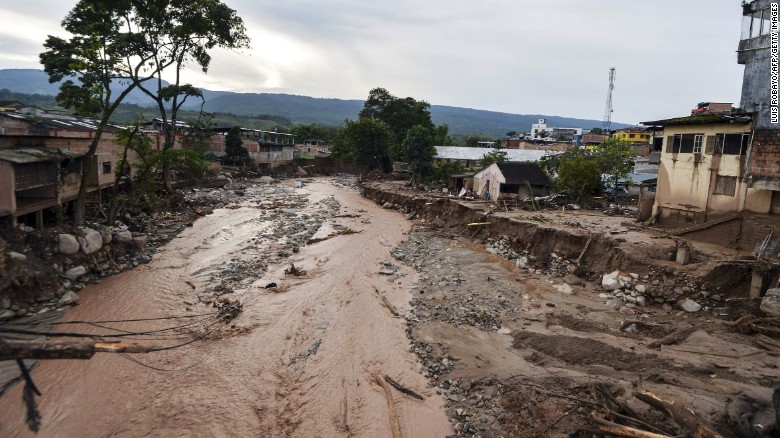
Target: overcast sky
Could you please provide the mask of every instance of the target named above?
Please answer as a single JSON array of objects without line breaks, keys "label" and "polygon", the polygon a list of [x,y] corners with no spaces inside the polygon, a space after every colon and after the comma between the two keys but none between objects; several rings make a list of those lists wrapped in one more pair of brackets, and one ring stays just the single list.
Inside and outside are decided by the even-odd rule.
[{"label": "overcast sky", "polygon": [[[533,113],[595,119],[603,118],[607,92],[609,67],[617,68],[613,121],[629,123],[688,114],[698,101],[739,102],[743,68],[735,60],[741,20],[741,0],[423,0],[223,0],[242,16],[252,40],[252,48],[239,53],[215,51],[209,75],[191,72],[185,78],[200,87],[241,92],[274,92],[344,99],[365,99],[372,87],[384,87],[397,97],[409,96],[437,104],[524,114]],[[76,0],[3,0],[0,4],[0,68],[40,68],[37,56],[48,33],[64,36],[59,24]]]}]

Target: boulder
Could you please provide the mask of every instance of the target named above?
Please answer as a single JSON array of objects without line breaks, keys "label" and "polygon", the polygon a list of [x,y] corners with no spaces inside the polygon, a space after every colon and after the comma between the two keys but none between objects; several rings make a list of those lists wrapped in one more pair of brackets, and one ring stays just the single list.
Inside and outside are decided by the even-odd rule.
[{"label": "boulder", "polygon": [[145,234],[140,234],[138,235],[133,237],[132,240],[135,245],[139,248],[144,248],[147,243],[149,237]]},{"label": "boulder", "polygon": [[775,316],[780,316],[780,289],[768,289],[764,297],[761,302],[760,309],[770,315]]},{"label": "boulder", "polygon": [[583,285],[584,283],[580,278],[573,274],[567,274],[563,279],[563,280],[566,284],[573,285]]},{"label": "boulder", "polygon": [[615,271],[609,274],[604,274],[602,278],[602,287],[606,290],[613,290],[620,289],[620,284],[618,278],[621,272]]},{"label": "boulder", "polygon": [[80,245],[76,237],[70,234],[59,234],[58,239],[58,252],[62,254],[70,255],[75,254],[79,251]]},{"label": "boulder", "polygon": [[700,311],[702,307],[699,303],[691,299],[686,298],[682,300],[678,301],[677,306],[680,310],[682,310],[686,312],[693,313]]},{"label": "boulder", "polygon": [[520,267],[521,268],[528,268],[529,264],[528,263],[528,258],[525,256],[521,256],[523,257],[519,257],[516,261],[516,266]]},{"label": "boulder", "polygon": [[7,320],[12,318],[16,316],[16,312],[12,310],[4,310],[0,311],[0,320]]},{"label": "boulder", "polygon": [[11,251],[11,252],[7,253],[11,261],[16,262],[23,262],[27,260],[27,256],[23,254],[16,252]]},{"label": "boulder", "polygon": [[79,296],[73,291],[68,291],[60,298],[58,302],[58,306],[73,305],[77,304],[79,300]]},{"label": "boulder", "polygon": [[272,177],[268,176],[262,176],[259,180],[260,183],[265,183],[267,184],[273,182],[274,180]]},{"label": "boulder", "polygon": [[640,294],[644,294],[647,292],[647,288],[646,285],[636,285],[635,288],[636,292]]},{"label": "boulder", "polygon": [[70,280],[75,280],[86,273],[87,272],[85,267],[83,266],[77,266],[67,270],[64,274],[64,276]]},{"label": "boulder", "polygon": [[133,239],[132,233],[128,230],[124,229],[126,230],[121,230],[113,232],[113,238],[118,242],[128,243],[132,241]]},{"label": "boulder", "polygon": [[77,237],[81,249],[84,254],[91,254],[101,249],[103,242],[103,238],[99,232],[93,229],[89,228],[85,228],[83,231],[83,237]]},{"label": "boulder", "polygon": [[560,292],[567,295],[570,295],[574,294],[574,290],[572,286],[568,284],[565,283],[560,285],[556,285],[555,288]]},{"label": "boulder", "polygon": [[107,227],[102,225],[98,225],[93,228],[100,233],[102,240],[103,245],[105,245],[111,243],[112,239],[112,235],[111,230]]}]

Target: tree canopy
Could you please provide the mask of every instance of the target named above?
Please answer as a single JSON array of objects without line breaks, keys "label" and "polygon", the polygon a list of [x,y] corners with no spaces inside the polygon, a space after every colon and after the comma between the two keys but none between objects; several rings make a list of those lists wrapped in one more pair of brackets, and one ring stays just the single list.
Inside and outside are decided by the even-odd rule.
[{"label": "tree canopy", "polygon": [[241,133],[241,128],[238,126],[233,126],[228,132],[225,138],[225,161],[234,164],[245,164],[249,158],[249,154],[247,150],[243,145]]},{"label": "tree canopy", "polygon": [[499,148],[494,148],[484,154],[480,162],[481,167],[485,168],[489,166],[494,163],[500,163],[508,161],[508,154],[506,150]]},{"label": "tree canopy", "polygon": [[436,154],[436,150],[434,146],[434,138],[430,129],[422,125],[418,125],[411,128],[407,133],[405,138],[396,151],[396,158],[400,161],[406,162],[412,174],[412,184],[415,185],[422,179],[432,176],[433,172],[433,158]]},{"label": "tree canopy", "polygon": [[359,115],[360,118],[368,118],[380,120],[385,123],[394,135],[396,141],[401,142],[406,136],[408,131],[415,126],[421,126],[430,130],[434,130],[434,125],[431,119],[429,102],[418,101],[410,97],[402,98],[395,97],[383,88],[374,88],[370,92]]},{"label": "tree canopy", "polygon": [[357,121],[347,121],[345,125],[337,134],[334,140],[333,155],[346,161],[365,168],[369,170],[380,169],[385,172],[389,172],[392,168],[390,158],[390,150],[394,138],[393,134],[385,123],[380,120],[371,118],[361,118]]}]

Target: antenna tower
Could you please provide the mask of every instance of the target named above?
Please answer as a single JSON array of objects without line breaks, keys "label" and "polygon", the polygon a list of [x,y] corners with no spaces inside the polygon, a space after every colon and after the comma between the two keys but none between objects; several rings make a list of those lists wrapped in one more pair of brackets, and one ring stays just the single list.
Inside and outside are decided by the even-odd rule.
[{"label": "antenna tower", "polygon": [[604,134],[608,135],[611,128],[611,116],[613,111],[612,104],[612,94],[614,89],[615,71],[615,67],[611,67],[609,73],[609,83],[608,92],[604,115],[603,122],[603,126]]}]

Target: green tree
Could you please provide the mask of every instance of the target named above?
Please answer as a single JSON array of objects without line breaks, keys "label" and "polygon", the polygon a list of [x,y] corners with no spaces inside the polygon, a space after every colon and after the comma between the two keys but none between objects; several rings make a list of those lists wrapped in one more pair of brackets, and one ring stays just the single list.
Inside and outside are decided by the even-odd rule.
[{"label": "green tree", "polygon": [[228,132],[225,138],[225,161],[235,165],[236,164],[245,165],[249,159],[249,154],[247,150],[243,145],[241,133],[241,128],[238,126],[233,126]]},{"label": "green tree", "polygon": [[500,163],[508,161],[508,154],[506,150],[499,148],[493,148],[488,152],[484,154],[480,162],[481,167],[485,168],[489,166],[494,163]]},{"label": "green tree", "polygon": [[481,141],[481,137],[479,135],[475,134],[469,134],[465,141],[464,146],[467,147],[478,147],[478,142]]},{"label": "green tree", "polygon": [[451,175],[463,173],[468,169],[458,161],[453,161],[449,162],[441,161],[433,165],[433,173],[435,180],[446,183]]},{"label": "green tree", "polygon": [[[100,117],[95,132],[83,159],[83,163],[90,163],[95,154],[102,135],[112,115],[127,95],[138,85],[150,79],[155,73],[155,68],[148,65],[153,55],[144,42],[143,35],[136,32],[134,27],[126,24],[137,19],[139,12],[132,1],[80,0],[62,21],[62,28],[72,35],[69,40],[49,35],[44,44],[45,51],[38,55],[51,83],[62,81],[56,100],[62,107],[73,109],[76,114]],[[77,224],[84,220],[88,172],[83,170],[76,203],[74,218]],[[127,77],[135,77],[135,82],[126,81]]]},{"label": "green tree", "polygon": [[633,168],[636,153],[633,147],[629,142],[613,137],[595,148],[595,156],[599,163],[601,172],[608,177],[611,187],[616,188],[618,184],[619,180],[627,178]]},{"label": "green tree", "polygon": [[[146,49],[155,54],[149,62],[155,69],[155,87],[150,87],[138,81],[138,77],[133,77],[139,88],[156,102],[164,128],[163,152],[174,148],[176,137],[176,123],[179,110],[188,98],[202,98],[202,92],[193,85],[182,83],[181,70],[186,64],[195,62],[205,74],[208,70],[212,59],[208,52],[215,47],[230,49],[245,48],[249,46],[249,41],[243,21],[237,12],[218,0],[125,0],[135,2],[144,10],[138,17],[135,24],[144,35]],[[163,178],[165,189],[171,190],[170,168],[173,163],[166,163],[163,167]],[[164,73],[173,78],[172,82],[164,86],[162,77]]]},{"label": "green tree", "polygon": [[345,125],[337,134],[334,139],[333,153],[335,157],[370,170],[379,169],[387,173],[391,170],[390,151],[394,136],[385,123],[380,120],[371,118],[361,118],[357,121],[347,121]]},{"label": "green tree", "polygon": [[449,131],[449,125],[445,124],[435,126],[432,134],[433,136],[433,141],[435,146],[443,146],[452,145],[456,144],[455,140],[450,136]]},{"label": "green tree", "polygon": [[554,186],[556,191],[566,193],[578,200],[583,199],[588,199],[594,192],[598,190],[601,184],[601,173],[599,165],[595,159],[582,156],[566,157],[561,159],[558,171],[558,175],[554,181]]},{"label": "green tree", "polygon": [[405,139],[407,132],[413,127],[419,125],[431,130],[434,128],[430,113],[430,103],[423,101],[418,101],[410,97],[402,98],[395,97],[383,88],[375,88],[370,91],[363,108],[359,114],[359,118],[368,118],[382,120],[393,133],[397,142]]},{"label": "green tree", "polygon": [[436,154],[436,150],[434,146],[434,139],[431,129],[421,125],[417,125],[409,129],[404,140],[401,144],[396,153],[396,158],[406,163],[411,171],[412,175],[412,183],[415,187],[422,180],[431,176],[433,172],[433,158]]},{"label": "green tree", "polygon": [[590,133],[593,134],[602,135],[603,133],[603,129],[601,128],[595,127],[590,130]]}]

